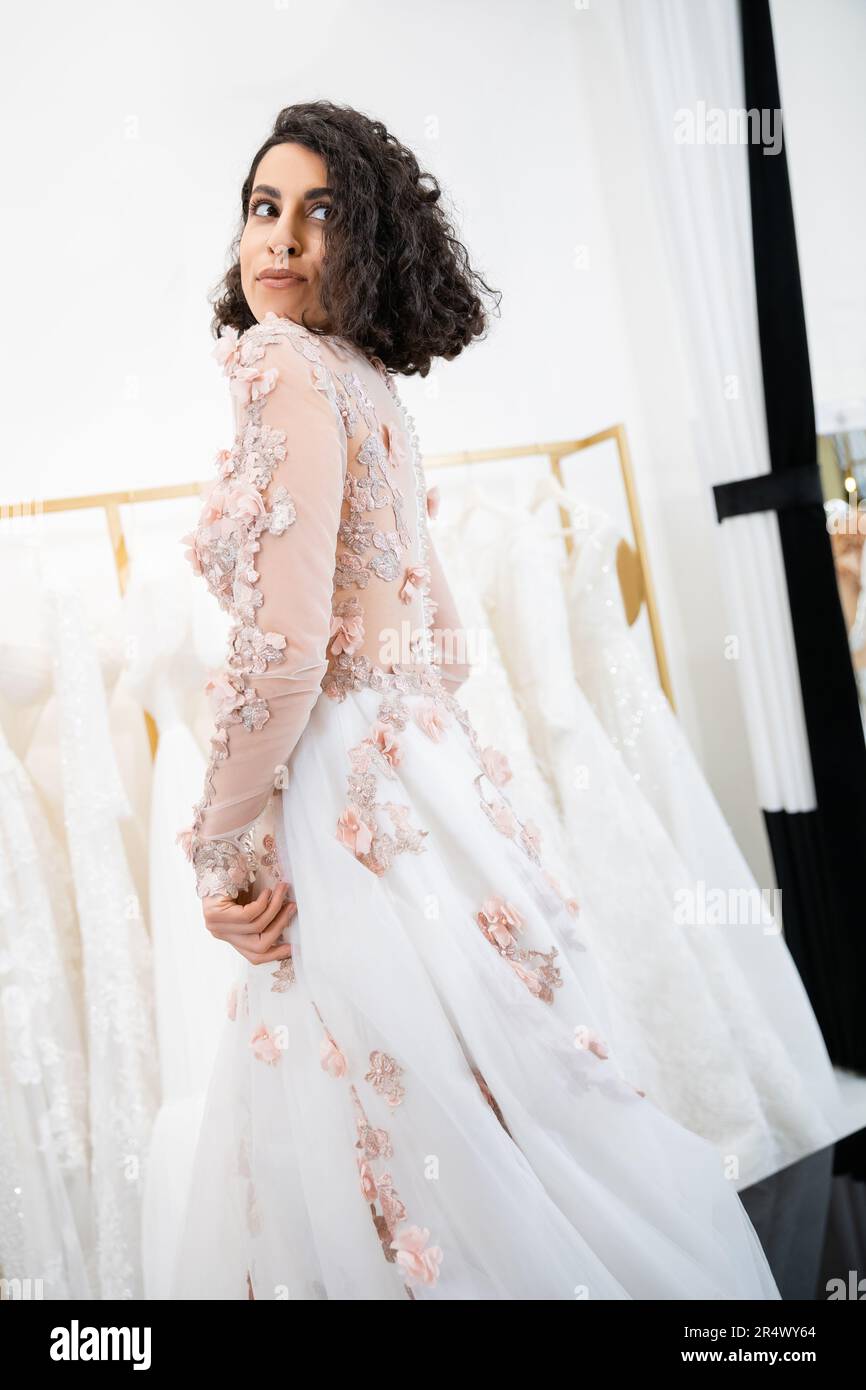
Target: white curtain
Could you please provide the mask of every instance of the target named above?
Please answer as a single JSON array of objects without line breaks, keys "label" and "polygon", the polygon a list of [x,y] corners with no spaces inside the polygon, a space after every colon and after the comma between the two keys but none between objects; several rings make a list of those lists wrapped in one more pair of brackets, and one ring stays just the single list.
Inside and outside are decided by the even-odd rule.
[{"label": "white curtain", "polygon": [[[747,150],[744,144],[680,144],[674,139],[677,111],[742,110],[744,97],[737,0],[607,0],[607,16],[620,35],[628,66],[655,206],[641,213],[655,216],[662,230],[692,382],[696,455],[707,486],[769,472],[752,255]],[[815,809],[816,802],[777,518],[772,511],[727,519],[719,528],[730,632],[739,643],[737,666],[760,802],[764,810],[797,812]]]}]

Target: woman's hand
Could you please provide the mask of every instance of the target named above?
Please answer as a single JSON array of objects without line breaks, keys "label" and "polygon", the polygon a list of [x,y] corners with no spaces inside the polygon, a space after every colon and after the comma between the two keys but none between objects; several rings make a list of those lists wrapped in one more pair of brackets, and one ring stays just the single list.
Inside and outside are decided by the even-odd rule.
[{"label": "woman's hand", "polygon": [[288,897],[288,885],[280,882],[272,889],[265,888],[256,899],[242,905],[236,900],[222,895],[206,897],[202,901],[205,924],[214,937],[231,945],[251,964],[264,964],[291,956],[292,948],[290,943],[280,942],[281,933],[298,908]]}]

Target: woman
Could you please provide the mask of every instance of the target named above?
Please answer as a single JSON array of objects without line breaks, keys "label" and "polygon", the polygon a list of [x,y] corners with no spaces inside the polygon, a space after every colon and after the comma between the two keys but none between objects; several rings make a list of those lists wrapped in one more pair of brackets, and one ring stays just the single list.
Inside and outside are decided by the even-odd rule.
[{"label": "woman", "polygon": [[[755,1233],[713,1147],[667,1118],[623,1076],[606,1041],[603,991],[582,937],[579,905],[549,874],[537,832],[509,799],[506,757],[480,742],[455,693],[467,673],[457,614],[428,534],[425,480],[413,428],[393,385],[396,374],[427,374],[433,357],[453,358],[486,328],[485,284],[472,270],[414,156],[380,125],[353,110],[318,101],[282,110],[242,189],[243,232],[217,310],[218,356],[230,380],[238,427],[191,541],[190,558],[233,621],[225,675],[211,683],[218,707],[204,794],[181,841],[193,864],[208,929],[244,957],[210,1088],[174,1281],[176,1298],[712,1299],[780,1297]],[[553,937],[573,944],[566,962]]]}]

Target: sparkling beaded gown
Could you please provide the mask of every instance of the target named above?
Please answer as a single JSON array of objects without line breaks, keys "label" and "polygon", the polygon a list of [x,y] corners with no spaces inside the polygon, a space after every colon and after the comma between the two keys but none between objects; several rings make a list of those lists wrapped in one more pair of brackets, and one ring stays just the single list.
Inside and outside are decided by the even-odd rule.
[{"label": "sparkling beaded gown", "polygon": [[779,1299],[758,1238],[713,1146],[664,1115],[625,1075],[606,1039],[607,1004],[585,933],[579,885],[561,885],[548,870],[539,833],[508,795],[508,762],[495,746],[482,746],[456,692],[468,672],[448,638],[460,622],[427,530],[425,479],[413,427],[387,371],[338,338],[317,336],[272,313],[240,335],[224,328],[216,350],[236,400],[236,440],[217,457],[217,476],[190,542],[189,558],[233,620],[225,671],[211,679],[216,721],[202,799],[181,838],[201,897],[288,880],[297,910],[284,935],[294,948],[291,960],[262,966],[240,961],[205,1108],[171,1292],[179,1299]]}]

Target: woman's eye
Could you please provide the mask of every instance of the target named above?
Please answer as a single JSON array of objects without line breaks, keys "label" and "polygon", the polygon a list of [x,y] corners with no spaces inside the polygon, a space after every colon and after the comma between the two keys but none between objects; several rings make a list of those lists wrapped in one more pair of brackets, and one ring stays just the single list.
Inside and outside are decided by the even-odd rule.
[{"label": "woman's eye", "polygon": [[[265,208],[275,210],[275,206],[269,199],[261,199],[250,204],[249,215],[251,218],[257,216],[261,209]],[[321,212],[324,216],[316,218],[316,220],[326,221],[331,211],[331,205],[327,204],[317,204],[311,210],[310,215],[312,216]]]}]

